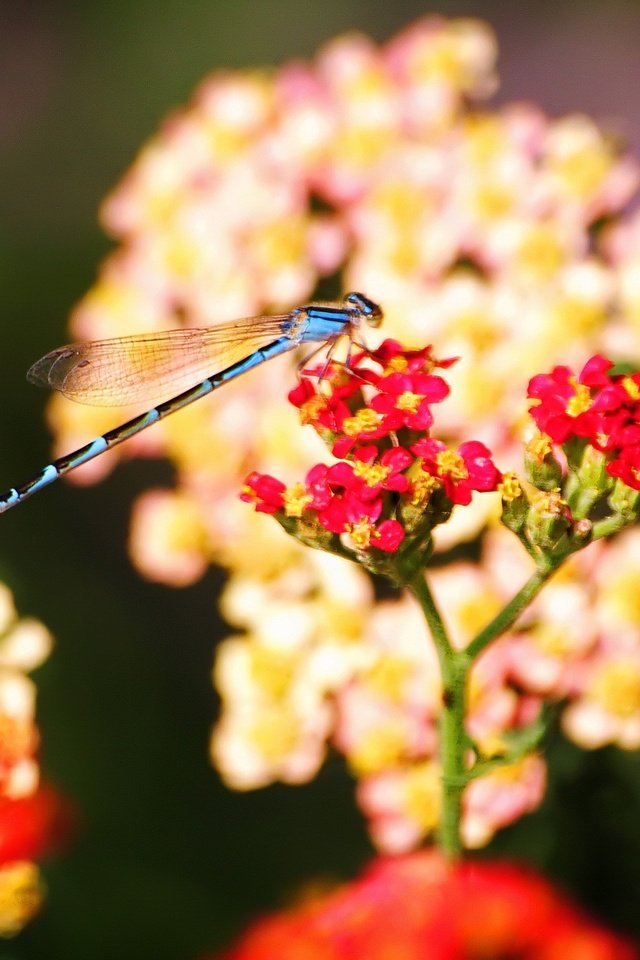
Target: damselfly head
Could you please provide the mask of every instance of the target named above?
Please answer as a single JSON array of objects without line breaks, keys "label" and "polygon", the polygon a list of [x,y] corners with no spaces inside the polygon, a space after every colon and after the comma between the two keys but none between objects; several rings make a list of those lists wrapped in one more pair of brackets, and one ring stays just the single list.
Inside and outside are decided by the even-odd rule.
[{"label": "damselfly head", "polygon": [[383,311],[379,305],[361,293],[357,292],[351,292],[345,296],[345,301],[357,308],[360,314],[366,321],[369,326],[374,327],[379,327],[383,319]]}]

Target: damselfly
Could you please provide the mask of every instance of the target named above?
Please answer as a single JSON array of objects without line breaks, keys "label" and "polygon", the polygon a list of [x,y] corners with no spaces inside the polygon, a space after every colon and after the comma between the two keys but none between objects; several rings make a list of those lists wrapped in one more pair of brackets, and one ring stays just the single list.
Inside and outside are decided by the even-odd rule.
[{"label": "damselfly", "polygon": [[382,322],[382,309],[362,293],[348,293],[341,303],[313,303],[296,308],[287,314],[247,318],[209,328],[181,329],[64,346],[47,354],[33,365],[26,376],[31,382],[57,390],[72,400],[96,406],[114,406],[146,402],[177,392],[143,414],[104,434],[77,450],[52,462],[31,479],[0,495],[0,513],[7,510],[74,469],[264,362],[304,343],[331,344],[343,336],[354,342],[362,322],[374,327]]}]

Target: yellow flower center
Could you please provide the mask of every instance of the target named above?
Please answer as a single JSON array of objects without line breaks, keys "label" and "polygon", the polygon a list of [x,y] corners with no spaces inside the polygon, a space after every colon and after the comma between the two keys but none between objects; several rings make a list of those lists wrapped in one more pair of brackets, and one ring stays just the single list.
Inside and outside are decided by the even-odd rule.
[{"label": "yellow flower center", "polygon": [[587,385],[577,383],[574,378],[571,378],[574,391],[574,395],[567,404],[566,411],[569,416],[576,417],[590,408],[592,404],[590,389]]},{"label": "yellow flower center", "polygon": [[415,670],[415,664],[407,659],[385,655],[378,660],[366,673],[366,684],[375,694],[387,700],[400,704],[405,693],[406,683],[412,676]]},{"label": "yellow flower center", "polygon": [[376,429],[380,421],[380,417],[377,412],[369,408],[360,408],[352,417],[346,418],[343,424],[343,432],[348,436],[357,436],[358,434]]},{"label": "yellow flower center", "polygon": [[387,376],[393,373],[402,373],[408,368],[408,360],[403,355],[398,355],[391,358],[384,370],[384,375]]},{"label": "yellow flower center", "polygon": [[320,395],[316,394],[300,405],[299,412],[300,421],[302,425],[312,424],[317,420],[320,413],[326,406],[326,399]]},{"label": "yellow flower center", "polygon": [[619,661],[604,666],[594,681],[591,690],[592,696],[609,712],[618,717],[628,718],[640,711],[640,676],[636,662]]},{"label": "yellow flower center", "polygon": [[352,542],[357,549],[368,549],[372,536],[375,532],[375,528],[368,519],[365,518],[357,523],[348,525],[347,533],[348,533]]},{"label": "yellow flower center", "polygon": [[285,514],[289,517],[301,517],[303,512],[306,507],[312,500],[312,496],[307,493],[302,483],[297,483],[283,492],[283,497]]},{"label": "yellow flower center", "polygon": [[640,399],[640,388],[636,382],[634,381],[632,377],[626,377],[622,380],[622,384],[630,397],[632,399],[635,401]]},{"label": "yellow flower center", "polygon": [[455,480],[462,480],[468,478],[468,471],[462,457],[453,451],[445,450],[438,453],[436,457],[436,462],[438,471],[441,475],[448,474]]},{"label": "yellow flower center", "polygon": [[373,487],[384,482],[391,473],[391,469],[380,464],[368,464],[362,461],[357,461],[354,465],[354,474],[365,481],[368,486]]},{"label": "yellow flower center", "polygon": [[472,594],[459,602],[456,613],[461,627],[465,635],[472,636],[480,630],[500,610],[502,605],[500,597],[489,589],[485,589],[479,594]]},{"label": "yellow flower center", "polygon": [[507,502],[511,502],[519,498],[522,494],[522,488],[519,479],[515,473],[508,473],[503,475],[503,480],[499,483],[498,488],[503,500]]},{"label": "yellow flower center", "polygon": [[544,433],[537,433],[526,445],[526,452],[539,463],[542,463],[546,457],[552,452],[552,442],[550,437]]},{"label": "yellow flower center", "polygon": [[427,502],[431,496],[433,492],[441,486],[441,482],[436,477],[424,472],[415,477],[412,481],[412,488],[411,505],[417,507]]},{"label": "yellow flower center", "polygon": [[399,410],[412,413],[416,413],[418,410],[423,398],[421,396],[409,391],[406,391],[397,397],[396,404],[396,408]]}]

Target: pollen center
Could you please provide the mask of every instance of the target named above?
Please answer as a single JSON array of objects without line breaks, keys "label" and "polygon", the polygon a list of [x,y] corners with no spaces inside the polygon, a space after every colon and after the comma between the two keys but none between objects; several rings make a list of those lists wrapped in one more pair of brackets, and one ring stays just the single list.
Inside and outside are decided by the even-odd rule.
[{"label": "pollen center", "polygon": [[397,397],[396,404],[396,408],[399,410],[411,413],[416,413],[418,410],[423,398],[419,395],[409,391],[406,391]]},{"label": "pollen center", "polygon": [[286,516],[291,517],[301,517],[305,507],[313,500],[312,496],[308,494],[302,483],[297,483],[283,492],[283,503]]},{"label": "pollen center", "polygon": [[301,425],[313,424],[317,420],[319,415],[327,406],[327,400],[322,396],[318,394],[311,397],[302,404],[299,409],[299,414]]},{"label": "pollen center", "polygon": [[462,457],[453,451],[446,450],[438,453],[436,457],[436,462],[438,471],[441,475],[448,474],[455,480],[463,480],[468,478],[468,471],[466,466]]},{"label": "pollen center", "polygon": [[503,499],[508,503],[512,502],[522,495],[522,488],[519,479],[514,472],[504,473],[501,483],[497,486]]},{"label": "pollen center", "polygon": [[628,376],[622,380],[622,384],[631,399],[635,401],[640,399],[640,387],[632,377]]},{"label": "pollen center", "polygon": [[538,463],[542,463],[547,456],[551,453],[553,448],[551,438],[547,435],[543,433],[538,433],[526,445],[526,450]]},{"label": "pollen center", "polygon": [[376,411],[369,408],[361,408],[351,417],[345,419],[343,423],[343,431],[346,436],[356,436],[361,433],[374,430],[378,427],[380,419]]},{"label": "pollen center", "polygon": [[384,371],[385,375],[388,375],[392,373],[402,373],[408,368],[408,362],[407,358],[401,355],[397,355],[390,359],[387,364]]},{"label": "pollen center", "polygon": [[357,523],[349,525],[348,529],[348,533],[355,547],[359,549],[366,549],[370,544],[371,538],[375,528],[366,517]]},{"label": "pollen center", "polygon": [[572,417],[576,417],[590,408],[592,404],[592,400],[590,390],[587,385],[574,382],[573,385],[575,393],[573,397],[567,402],[566,410],[567,414]]},{"label": "pollen center", "polygon": [[428,473],[424,473],[415,477],[412,481],[411,490],[411,498],[410,502],[412,506],[417,507],[427,502],[434,490],[438,489],[442,485],[440,480]]},{"label": "pollen center", "polygon": [[389,467],[382,466],[381,464],[368,464],[361,461],[356,461],[354,465],[354,474],[365,481],[368,486],[373,487],[384,482],[388,477],[391,471]]}]

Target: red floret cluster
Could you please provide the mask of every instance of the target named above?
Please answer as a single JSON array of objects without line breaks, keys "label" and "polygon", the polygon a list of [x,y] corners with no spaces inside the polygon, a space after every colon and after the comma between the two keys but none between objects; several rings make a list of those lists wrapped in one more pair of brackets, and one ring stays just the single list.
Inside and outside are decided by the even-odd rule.
[{"label": "red floret cluster", "polygon": [[640,373],[626,374],[612,374],[613,362],[602,355],[595,355],[586,363],[578,376],[567,366],[556,366],[550,374],[540,374],[530,380],[527,396],[535,402],[529,411],[540,431],[549,436],[553,442],[562,445],[575,439],[582,440],[607,456],[606,470],[611,476],[620,478],[630,487],[640,490]]},{"label": "red floret cluster", "polygon": [[299,409],[302,422],[314,426],[340,461],[331,465],[317,464],[309,470],[303,482],[290,487],[268,474],[252,473],[247,478],[240,498],[255,505],[257,511],[300,520],[307,534],[313,525],[337,536],[347,535],[348,545],[359,551],[371,548],[394,554],[429,508],[435,523],[446,518],[455,504],[469,504],[473,491],[495,490],[501,478],[488,449],[478,441],[465,442],[456,450],[428,435],[433,423],[432,406],[448,397],[449,385],[435,370],[449,367],[455,360],[436,360],[430,347],[417,351],[404,351],[398,342],[387,339],[375,352],[356,355],[347,368],[334,363],[319,370],[307,371],[288,399]]},{"label": "red floret cluster", "polygon": [[512,958],[516,960],[551,960],[577,958],[584,960],[637,960],[638,952],[630,943],[591,920],[565,896],[535,872],[505,863],[464,862],[449,867],[434,853],[425,851],[408,856],[378,859],[372,863],[362,877],[328,894],[311,899],[291,911],[266,917],[252,926],[232,949],[224,954],[224,960],[339,960],[387,960],[393,956],[405,960],[461,960],[465,958]]}]

